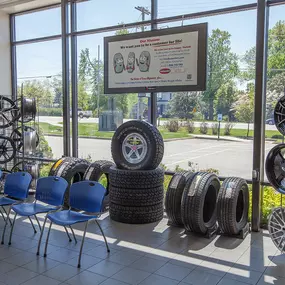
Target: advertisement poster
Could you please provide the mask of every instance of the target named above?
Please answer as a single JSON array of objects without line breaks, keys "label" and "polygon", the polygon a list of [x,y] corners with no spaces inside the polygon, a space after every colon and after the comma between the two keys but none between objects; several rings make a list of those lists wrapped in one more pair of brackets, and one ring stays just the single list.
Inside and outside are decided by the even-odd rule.
[{"label": "advertisement poster", "polygon": [[[206,78],[206,32],[206,28],[201,32],[201,26],[206,24],[199,25],[182,27],[163,30],[112,37],[105,38],[105,93],[147,92],[195,90],[204,89],[205,82],[200,81]],[[201,78],[201,72],[205,74]]]}]

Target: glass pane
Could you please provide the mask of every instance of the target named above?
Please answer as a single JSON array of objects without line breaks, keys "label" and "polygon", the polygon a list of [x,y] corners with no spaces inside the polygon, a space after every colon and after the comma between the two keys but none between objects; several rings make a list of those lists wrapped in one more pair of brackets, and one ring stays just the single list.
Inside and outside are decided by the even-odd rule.
[{"label": "glass pane", "polygon": [[78,37],[78,113],[79,119],[78,123],[79,141],[79,156],[85,158],[89,158],[93,160],[105,159],[112,160],[110,148],[111,139],[115,129],[128,119],[145,119],[147,112],[148,98],[138,98],[138,94],[119,94],[105,95],[103,87],[103,73],[104,69],[103,60],[104,56],[103,43],[104,37],[113,35],[120,33],[129,33],[134,31],[132,30],[124,30],[92,35]]},{"label": "glass pane", "polygon": [[[256,32],[256,11],[247,11],[233,14],[210,17],[188,21],[184,21],[184,25],[205,22],[209,23],[207,89],[203,92],[196,92],[158,93],[157,111],[159,115],[158,124],[165,140],[172,139],[165,146],[166,150],[163,161],[167,168],[172,170],[176,168],[213,171],[222,176],[236,176],[251,179],[252,168],[253,134],[253,98],[254,89],[252,85],[254,81],[254,71],[255,57],[249,63],[245,57],[248,50],[255,46]],[[231,22],[240,23],[239,30],[228,24]],[[245,21],[240,19],[247,19],[252,23],[249,27]],[[176,26],[182,23],[170,23],[168,27]],[[220,122],[220,139],[218,139],[219,120]],[[160,28],[167,28],[164,23]]]},{"label": "glass pane", "polygon": [[199,0],[190,1],[186,0],[178,0],[174,2],[170,0],[166,0],[162,1],[158,1],[158,17],[161,18],[180,15],[193,13],[224,8],[254,3],[258,2],[255,0],[241,0],[237,1],[233,0],[222,0],[218,1],[206,0],[199,1]]},{"label": "glass pane", "polygon": [[[100,1],[92,0],[90,1],[84,1],[77,4],[77,21],[78,31],[82,30],[98,28],[109,26],[113,26],[118,24],[125,23],[139,22],[142,21],[143,13],[146,21],[150,19],[151,0],[129,0],[121,1],[116,6],[113,0]],[[139,10],[135,9],[136,6]]]},{"label": "glass pane", "polygon": [[63,152],[63,142],[62,135],[63,131],[62,124],[62,95],[61,64],[62,60],[61,55],[61,40],[24,45],[17,46],[17,75],[18,97],[22,94],[26,97],[32,98],[36,98],[38,114],[36,118],[36,127],[39,128],[40,143],[36,155],[41,157],[50,158],[58,158],[62,156]]},{"label": "glass pane", "polygon": [[58,8],[54,8],[36,12],[15,16],[16,36],[17,41],[49,36],[61,34],[61,7],[56,7]]}]

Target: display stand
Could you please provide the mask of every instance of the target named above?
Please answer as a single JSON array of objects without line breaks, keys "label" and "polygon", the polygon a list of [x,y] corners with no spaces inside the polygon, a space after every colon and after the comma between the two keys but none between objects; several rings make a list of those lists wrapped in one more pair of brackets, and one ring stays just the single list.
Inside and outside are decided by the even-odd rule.
[{"label": "display stand", "polygon": [[217,233],[219,235],[230,237],[234,237],[240,239],[245,239],[247,235],[251,232],[250,224],[248,222],[245,227],[237,234],[236,235],[234,234],[227,234],[222,232],[220,228],[218,228]]},{"label": "display stand", "polygon": [[205,238],[210,239],[214,236],[217,235],[218,226],[216,224],[214,227],[210,228],[208,228],[205,234],[193,232],[194,231],[185,230],[184,234],[189,235],[189,234],[193,234],[198,235]]}]

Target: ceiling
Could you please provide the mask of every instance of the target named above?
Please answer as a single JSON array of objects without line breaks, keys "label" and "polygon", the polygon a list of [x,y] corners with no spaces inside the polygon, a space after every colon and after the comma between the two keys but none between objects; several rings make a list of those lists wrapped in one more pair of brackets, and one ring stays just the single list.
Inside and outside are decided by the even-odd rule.
[{"label": "ceiling", "polygon": [[15,13],[22,12],[28,10],[42,7],[54,4],[58,4],[62,1],[60,0],[0,0],[0,10],[10,14]]}]

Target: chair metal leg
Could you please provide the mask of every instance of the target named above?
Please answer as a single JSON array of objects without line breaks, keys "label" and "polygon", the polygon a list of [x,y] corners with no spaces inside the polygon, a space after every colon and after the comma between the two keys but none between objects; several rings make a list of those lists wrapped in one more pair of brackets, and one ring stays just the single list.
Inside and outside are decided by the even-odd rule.
[{"label": "chair metal leg", "polygon": [[104,233],[100,225],[96,219],[95,221],[99,228],[102,234],[107,248],[107,252],[111,252],[110,251],[106,238]]},{"label": "chair metal leg", "polygon": [[9,242],[8,245],[12,245],[11,244],[12,235],[15,223],[17,215],[17,214],[16,212],[12,223],[12,224],[10,232]]},{"label": "chair metal leg", "polygon": [[45,227],[47,219],[47,214],[46,214],[42,229],[40,234],[40,238],[38,242],[37,253],[37,255],[39,255],[41,243]]},{"label": "chair metal leg", "polygon": [[0,212],[3,218],[4,222],[6,222],[6,219],[2,211],[1,210],[0,208]]},{"label": "chair metal leg", "polygon": [[48,233],[47,235],[45,247],[44,256],[45,258],[47,255],[47,250],[49,238],[52,224],[51,220],[50,223]]},{"label": "chair metal leg", "polygon": [[37,233],[37,232],[33,223],[29,215],[28,218],[29,219],[32,226],[35,234]]},{"label": "chair metal leg", "polygon": [[13,206],[10,206],[8,211],[7,216],[4,227],[2,234],[2,239],[1,244],[4,244],[4,240],[6,228],[7,226],[8,220],[10,220],[9,215],[10,217],[11,207]]},{"label": "chair metal leg", "polygon": [[66,227],[64,225],[64,228],[69,239],[69,242],[72,242],[72,240]]},{"label": "chair metal leg", "polygon": [[72,233],[75,243],[77,243],[77,240],[73,229],[70,225],[69,227]]},{"label": "chair metal leg", "polygon": [[79,256],[78,261],[78,268],[82,267],[81,266],[81,257],[84,243],[85,239],[85,237],[88,225],[88,221],[85,223],[85,227],[83,236],[81,244]]},{"label": "chair metal leg", "polygon": [[[2,208],[6,216],[7,218],[8,216],[7,212],[4,206],[2,206]],[[12,223],[10,217],[9,220],[10,224],[12,227]]]},{"label": "chair metal leg", "polygon": [[38,219],[36,215],[34,215],[35,218],[39,227],[39,228],[41,232],[41,226]]}]

